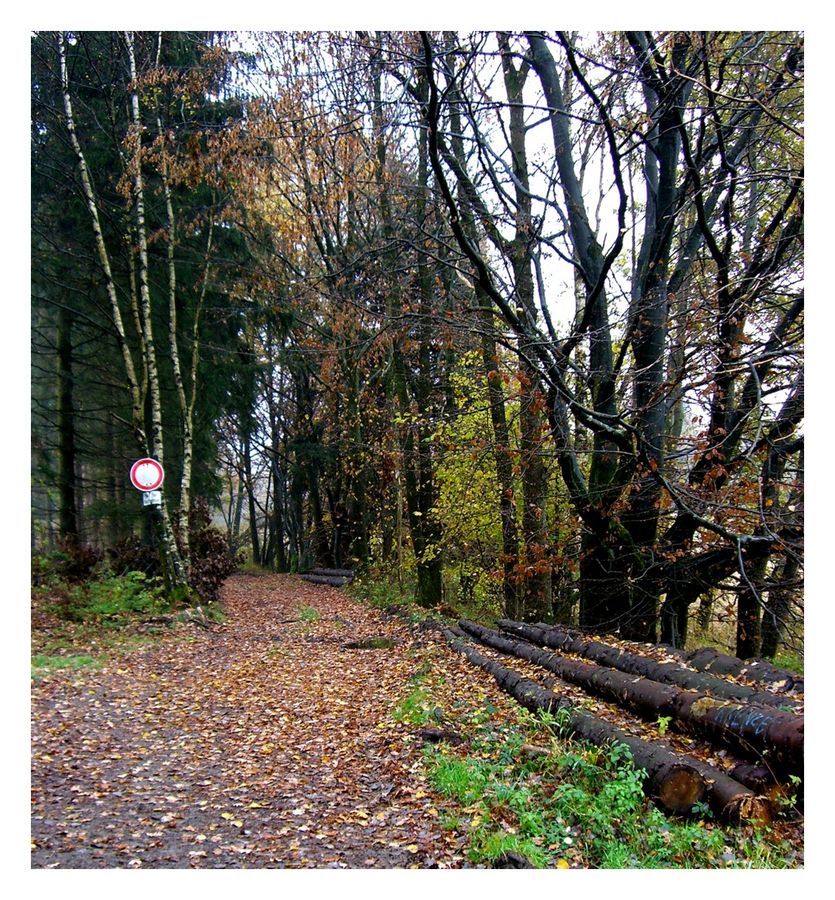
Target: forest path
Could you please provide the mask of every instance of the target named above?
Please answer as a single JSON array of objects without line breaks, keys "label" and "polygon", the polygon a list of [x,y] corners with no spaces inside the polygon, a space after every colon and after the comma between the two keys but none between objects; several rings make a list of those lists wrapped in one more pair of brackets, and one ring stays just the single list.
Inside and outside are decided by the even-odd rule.
[{"label": "forest path", "polygon": [[[409,681],[424,663],[428,637],[401,620],[355,602],[336,589],[311,585],[294,576],[236,576],[223,589],[228,620],[210,633],[185,625],[153,646],[122,655],[98,671],[64,672],[33,684],[32,867],[334,867],[456,867],[464,864],[459,836],[440,827],[444,803],[425,785],[417,728],[394,721],[393,709],[410,692]],[[381,635],[398,642],[391,649],[351,650],[344,643]]]}]

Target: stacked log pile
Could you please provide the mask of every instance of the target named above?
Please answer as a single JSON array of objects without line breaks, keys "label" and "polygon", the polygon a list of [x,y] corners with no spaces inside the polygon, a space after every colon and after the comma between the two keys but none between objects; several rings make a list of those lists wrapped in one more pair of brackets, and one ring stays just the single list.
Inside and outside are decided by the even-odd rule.
[{"label": "stacked log pile", "polygon": [[302,575],[303,580],[316,584],[321,584],[333,587],[342,587],[353,581],[353,571],[348,569],[328,568],[323,568],[317,567]]},{"label": "stacked log pile", "polygon": [[502,630],[536,644],[587,658],[595,662],[632,674],[706,693],[717,698],[788,709],[797,709],[801,705],[796,699],[747,685],[729,681],[707,672],[697,672],[675,662],[659,662],[651,657],[626,651],[599,641],[579,636],[560,626],[531,625],[509,620],[500,620],[499,625]]},{"label": "stacked log pile", "polygon": [[[803,720],[799,699],[724,679],[710,671],[695,671],[685,665],[693,659],[702,664],[718,655],[674,654],[682,663],[663,662],[580,636],[558,626],[533,625],[501,619],[499,632],[462,619],[456,633],[444,631],[453,648],[491,674],[500,686],[528,710],[564,710],[568,730],[598,745],[617,740],[629,746],[637,767],[647,770],[645,790],[667,810],[682,812],[690,797],[701,793],[713,811],[727,822],[769,817],[768,798],[778,780],[803,774]],[[728,772],[690,755],[676,751],[663,740],[645,741],[618,729],[590,713],[574,708],[551,677],[538,684],[477,651],[467,637],[495,650],[528,661],[593,694],[653,721],[665,717],[672,727],[717,746],[726,747],[742,759]],[[798,690],[803,682],[791,674],[743,660],[733,675],[770,685],[775,691]],[[719,669],[732,664],[722,660]]]}]

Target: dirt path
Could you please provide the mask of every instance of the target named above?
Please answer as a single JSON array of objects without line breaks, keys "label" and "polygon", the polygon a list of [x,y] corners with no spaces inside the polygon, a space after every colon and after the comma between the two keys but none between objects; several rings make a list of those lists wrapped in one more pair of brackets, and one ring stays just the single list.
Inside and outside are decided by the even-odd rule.
[{"label": "dirt path", "polygon": [[[237,576],[224,589],[228,621],[211,634],[186,625],[151,649],[134,651],[98,671],[58,674],[33,685],[32,867],[457,867],[465,864],[459,837],[439,826],[444,807],[423,782],[420,749],[413,727],[396,724],[391,715],[418,666],[426,637],[395,618],[357,604],[338,591],[310,585],[292,576]],[[381,634],[398,642],[392,649],[348,650],[344,643]],[[312,622],[299,612],[304,607],[316,608],[321,618]]]}]

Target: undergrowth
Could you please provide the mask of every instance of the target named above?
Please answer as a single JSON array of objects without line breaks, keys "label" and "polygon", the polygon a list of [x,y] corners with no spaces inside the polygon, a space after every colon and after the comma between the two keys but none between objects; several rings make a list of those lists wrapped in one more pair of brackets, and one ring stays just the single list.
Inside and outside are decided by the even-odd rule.
[{"label": "undergrowth", "polygon": [[[100,564],[82,580],[68,577],[64,558],[41,560],[33,564],[32,677],[37,681],[63,670],[95,670],[101,667],[111,654],[120,654],[158,642],[173,622],[195,614],[189,604],[166,595],[160,578],[136,570],[115,574],[107,564]],[[219,602],[199,607],[199,615],[212,622],[222,622],[225,615]],[[169,616],[170,622],[148,622],[161,615]]]},{"label": "undergrowth", "polygon": [[125,626],[138,614],[153,615],[168,611],[171,607],[171,602],[166,596],[158,579],[150,577],[141,572],[128,572],[118,576],[106,573],[85,582],[51,584],[46,594],[44,609],[67,621],[94,623],[116,627]]},{"label": "undergrowth", "polygon": [[314,607],[308,605],[304,605],[298,608],[297,612],[299,619],[303,622],[310,624],[316,623],[320,620],[321,616],[318,610]]},{"label": "undergrowth", "polygon": [[[472,863],[488,865],[509,851],[524,854],[536,868],[789,868],[797,864],[789,842],[778,839],[770,828],[749,826],[726,829],[713,821],[704,806],[697,811],[703,818],[670,818],[648,800],[642,789],[643,772],[634,768],[629,750],[622,744],[603,749],[580,742],[569,742],[557,736],[553,717],[532,716],[521,709],[518,722],[500,726],[482,716],[469,723],[471,738],[465,753],[442,744],[425,750],[430,780],[436,789],[460,807],[460,816],[446,816],[450,827],[459,827],[468,816],[469,854]],[[421,696],[421,707],[431,707],[431,698]]]}]

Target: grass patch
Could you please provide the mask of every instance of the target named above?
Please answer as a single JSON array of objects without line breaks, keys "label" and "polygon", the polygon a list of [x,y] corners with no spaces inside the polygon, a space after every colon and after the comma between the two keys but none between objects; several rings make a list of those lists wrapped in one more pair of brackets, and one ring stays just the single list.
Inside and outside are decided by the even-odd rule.
[{"label": "grass patch", "polygon": [[433,707],[431,704],[429,691],[421,686],[416,686],[407,697],[406,697],[396,706],[393,714],[396,721],[413,725],[424,725],[430,720]]},{"label": "grass patch", "polygon": [[211,603],[201,605],[200,608],[205,618],[209,621],[216,624],[221,624],[226,620],[227,616],[225,611],[220,603]]},{"label": "grass patch", "polygon": [[305,605],[298,608],[297,613],[299,619],[303,622],[311,624],[320,621],[321,616],[318,610],[314,607]]},{"label": "grass patch", "polygon": [[[430,781],[437,791],[459,806],[458,817],[469,836],[469,857],[474,864],[489,864],[508,851],[524,854],[536,867],[629,868],[787,868],[796,865],[791,846],[768,828],[749,826],[724,829],[702,808],[703,819],[670,818],[648,800],[642,789],[643,772],[635,769],[627,747],[620,745],[605,749],[560,738],[551,723],[520,710],[518,722],[500,725],[479,715],[470,720],[471,741],[465,755],[441,744],[424,750]],[[430,710],[431,696],[409,697],[411,710]],[[530,754],[522,748],[533,740],[550,752]],[[455,814],[448,813],[448,822],[455,822]]]},{"label": "grass patch", "polygon": [[103,662],[101,658],[84,655],[70,655],[66,656],[56,655],[37,654],[32,656],[31,664],[33,680],[39,680],[55,672],[63,670],[76,670],[88,668],[96,670],[102,667]]},{"label": "grass patch", "polygon": [[804,660],[803,656],[797,653],[789,651],[781,651],[773,658],[774,665],[800,675],[804,675]]}]

